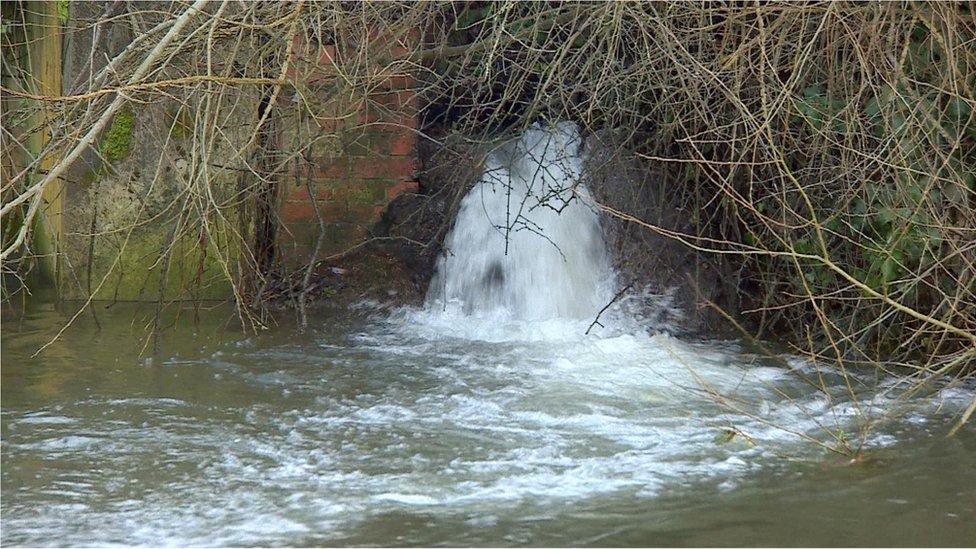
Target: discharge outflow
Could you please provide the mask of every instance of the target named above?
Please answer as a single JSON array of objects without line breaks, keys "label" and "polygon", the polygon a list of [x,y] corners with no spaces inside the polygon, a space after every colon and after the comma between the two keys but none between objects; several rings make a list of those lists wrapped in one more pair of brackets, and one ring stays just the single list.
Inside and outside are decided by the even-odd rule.
[{"label": "discharge outflow", "polygon": [[597,211],[588,205],[588,192],[581,180],[582,165],[580,133],[574,122],[560,122],[547,127],[534,125],[519,138],[503,145],[486,160],[484,174],[462,201],[452,230],[445,241],[446,253],[438,260],[437,271],[427,294],[427,308],[477,317],[522,320],[573,319],[592,318],[613,298],[615,281]]}]

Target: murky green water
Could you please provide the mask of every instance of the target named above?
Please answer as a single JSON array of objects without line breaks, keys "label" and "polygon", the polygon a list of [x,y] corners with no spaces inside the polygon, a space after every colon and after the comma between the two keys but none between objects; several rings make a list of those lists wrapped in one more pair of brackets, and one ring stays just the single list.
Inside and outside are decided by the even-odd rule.
[{"label": "murky green water", "polygon": [[[886,380],[867,375],[855,381],[856,406],[839,379],[795,360],[790,370],[766,364],[730,345],[687,343],[671,337],[617,331],[586,337],[574,323],[483,325],[411,312],[370,319],[364,314],[321,315],[313,332],[301,337],[288,325],[252,338],[242,338],[229,308],[167,315],[169,331],[155,360],[142,355],[152,310],[122,305],[99,310],[100,330],[87,313],[55,343],[32,359],[32,352],[52,338],[68,316],[51,306],[35,306],[22,317],[4,309],[2,337],[2,544],[15,545],[967,545],[976,544],[976,432],[968,427],[951,440],[944,435],[973,396],[973,386],[947,386],[936,394],[905,401]],[[868,463],[852,466],[800,437],[829,441],[840,433],[866,445]],[[868,437],[857,436],[865,417],[877,423]],[[729,428],[746,434],[729,439]],[[724,405],[707,391],[725,395]]]}]

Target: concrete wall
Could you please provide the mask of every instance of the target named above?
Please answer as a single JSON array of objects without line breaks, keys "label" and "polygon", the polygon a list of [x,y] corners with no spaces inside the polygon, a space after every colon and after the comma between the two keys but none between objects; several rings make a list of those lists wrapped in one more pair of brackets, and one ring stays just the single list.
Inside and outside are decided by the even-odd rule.
[{"label": "concrete wall", "polygon": [[[65,265],[58,289],[63,299],[85,299],[90,295],[101,301],[152,301],[158,299],[221,299],[233,296],[221,259],[234,264],[241,245],[234,237],[232,211],[202,213],[199,200],[192,204],[183,200],[188,186],[188,172],[193,169],[192,137],[196,123],[195,105],[184,105],[175,100],[158,96],[123,107],[99,138],[65,174],[65,230],[61,245]],[[107,24],[96,40],[92,26],[113,4],[72,2],[66,44],[64,83],[69,94],[77,83],[84,90],[89,58],[95,61],[94,73],[132,41],[131,29],[125,24]],[[243,90],[228,89],[224,101],[234,107],[225,109],[225,116],[241,119],[241,126],[227,130],[228,140],[243,141],[254,117],[255,103]],[[210,188],[219,204],[226,202],[236,186],[237,172],[214,169]],[[213,158],[230,158],[233,143],[221,141],[213,145]],[[200,217],[207,215],[207,230],[203,232]]]}]

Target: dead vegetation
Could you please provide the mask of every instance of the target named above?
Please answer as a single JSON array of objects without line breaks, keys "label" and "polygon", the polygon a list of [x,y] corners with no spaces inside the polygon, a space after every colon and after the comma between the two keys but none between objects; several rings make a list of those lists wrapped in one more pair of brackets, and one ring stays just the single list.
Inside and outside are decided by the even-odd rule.
[{"label": "dead vegetation", "polygon": [[[169,227],[151,267],[163,302],[169,266],[180,260],[215,266],[252,327],[264,321],[256,306],[282,277],[293,281],[295,300],[305,303],[313,269],[326,259],[315,253],[298,274],[279,272],[275,247],[277,197],[282,185],[297,184],[313,150],[341,152],[342,137],[370,125],[354,116],[361,108],[388,109],[369,103],[370,94],[388,78],[411,75],[422,107],[423,131],[439,143],[455,138],[487,146],[538,121],[575,120],[588,135],[613,130],[620,152],[645,168],[681,215],[682,224],[660,223],[618,205],[597,204],[606,214],[683,245],[735,274],[736,292],[723,303],[727,316],[754,337],[783,339],[793,351],[843,368],[860,365],[906,368],[912,380],[973,374],[976,355],[976,12],[966,3],[488,3],[197,2],[108,4],[97,20],[63,22],[66,27],[97,33],[114,24],[129,27],[133,40],[106,63],[96,59],[62,95],[43,94],[13,53],[24,36],[11,26],[4,29],[4,100],[3,261],[5,292],[17,291],[9,277],[23,277],[37,262],[32,219],[44,208],[44,192],[82,155],[104,155],[98,144],[119,113],[165,101],[176,106],[171,131],[152,145],[159,154],[135,186],[132,217],[126,226],[108,228],[95,218],[83,238],[115,236],[120,257],[132,231],[149,224]],[[327,77],[311,77],[316,57],[295,54],[329,47],[338,53]],[[316,131],[304,142],[279,138],[297,120]],[[38,131],[51,133],[45,145],[32,151],[27,138]],[[142,199],[161,187],[172,190],[151,207]],[[200,276],[177,281],[188,288],[201,284]],[[49,113],[41,124],[28,124],[40,110]],[[106,278],[85,291],[92,297]],[[408,54],[391,56],[394,45]]]}]

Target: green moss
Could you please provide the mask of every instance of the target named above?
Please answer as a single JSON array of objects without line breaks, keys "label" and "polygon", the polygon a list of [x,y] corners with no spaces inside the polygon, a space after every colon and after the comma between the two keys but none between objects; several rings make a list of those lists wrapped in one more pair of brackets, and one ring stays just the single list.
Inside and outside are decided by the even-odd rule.
[{"label": "green moss", "polygon": [[[234,296],[232,286],[218,260],[218,251],[225,256],[236,257],[240,252],[236,241],[229,238],[229,228],[214,227],[213,239],[206,244],[206,255],[203,259],[203,273],[199,272],[203,250],[195,233],[179,239],[172,246],[168,269],[165,261],[160,260],[161,249],[169,246],[169,226],[155,226],[136,231],[127,237],[122,257],[118,257],[121,241],[112,237],[100,237],[95,241],[92,286],[95,291],[94,300],[155,301],[160,294],[160,283],[164,284],[162,295],[165,300],[184,299],[220,300]],[[84,299],[88,297],[82,288],[68,285],[65,294],[66,299]],[[106,282],[99,287],[99,283],[107,275]],[[161,272],[164,268],[165,272],[161,282]]]},{"label": "green moss", "polygon": [[170,135],[174,140],[182,140],[192,136],[193,132],[194,122],[193,116],[185,109],[180,109],[178,112],[171,114]]},{"label": "green moss", "polygon": [[69,19],[69,5],[68,0],[57,0],[57,10],[60,22],[63,25],[67,23]]},{"label": "green moss", "polygon": [[365,190],[367,195],[367,199],[370,204],[385,204],[386,200],[386,191],[396,183],[388,180],[369,180],[364,182]]},{"label": "green moss", "polygon": [[370,206],[381,203],[386,199],[386,188],[390,186],[390,182],[384,179],[376,180],[369,179],[358,183],[346,183],[346,188],[341,191],[346,196],[346,203],[350,206]]},{"label": "green moss", "polygon": [[85,172],[82,176],[80,180],[80,186],[83,188],[88,188],[98,182],[103,172],[94,170],[90,170]]},{"label": "green moss", "polygon": [[101,142],[100,149],[102,155],[108,162],[113,163],[120,161],[127,156],[131,149],[134,120],[132,112],[126,109],[117,113],[110,128],[109,128]]}]

